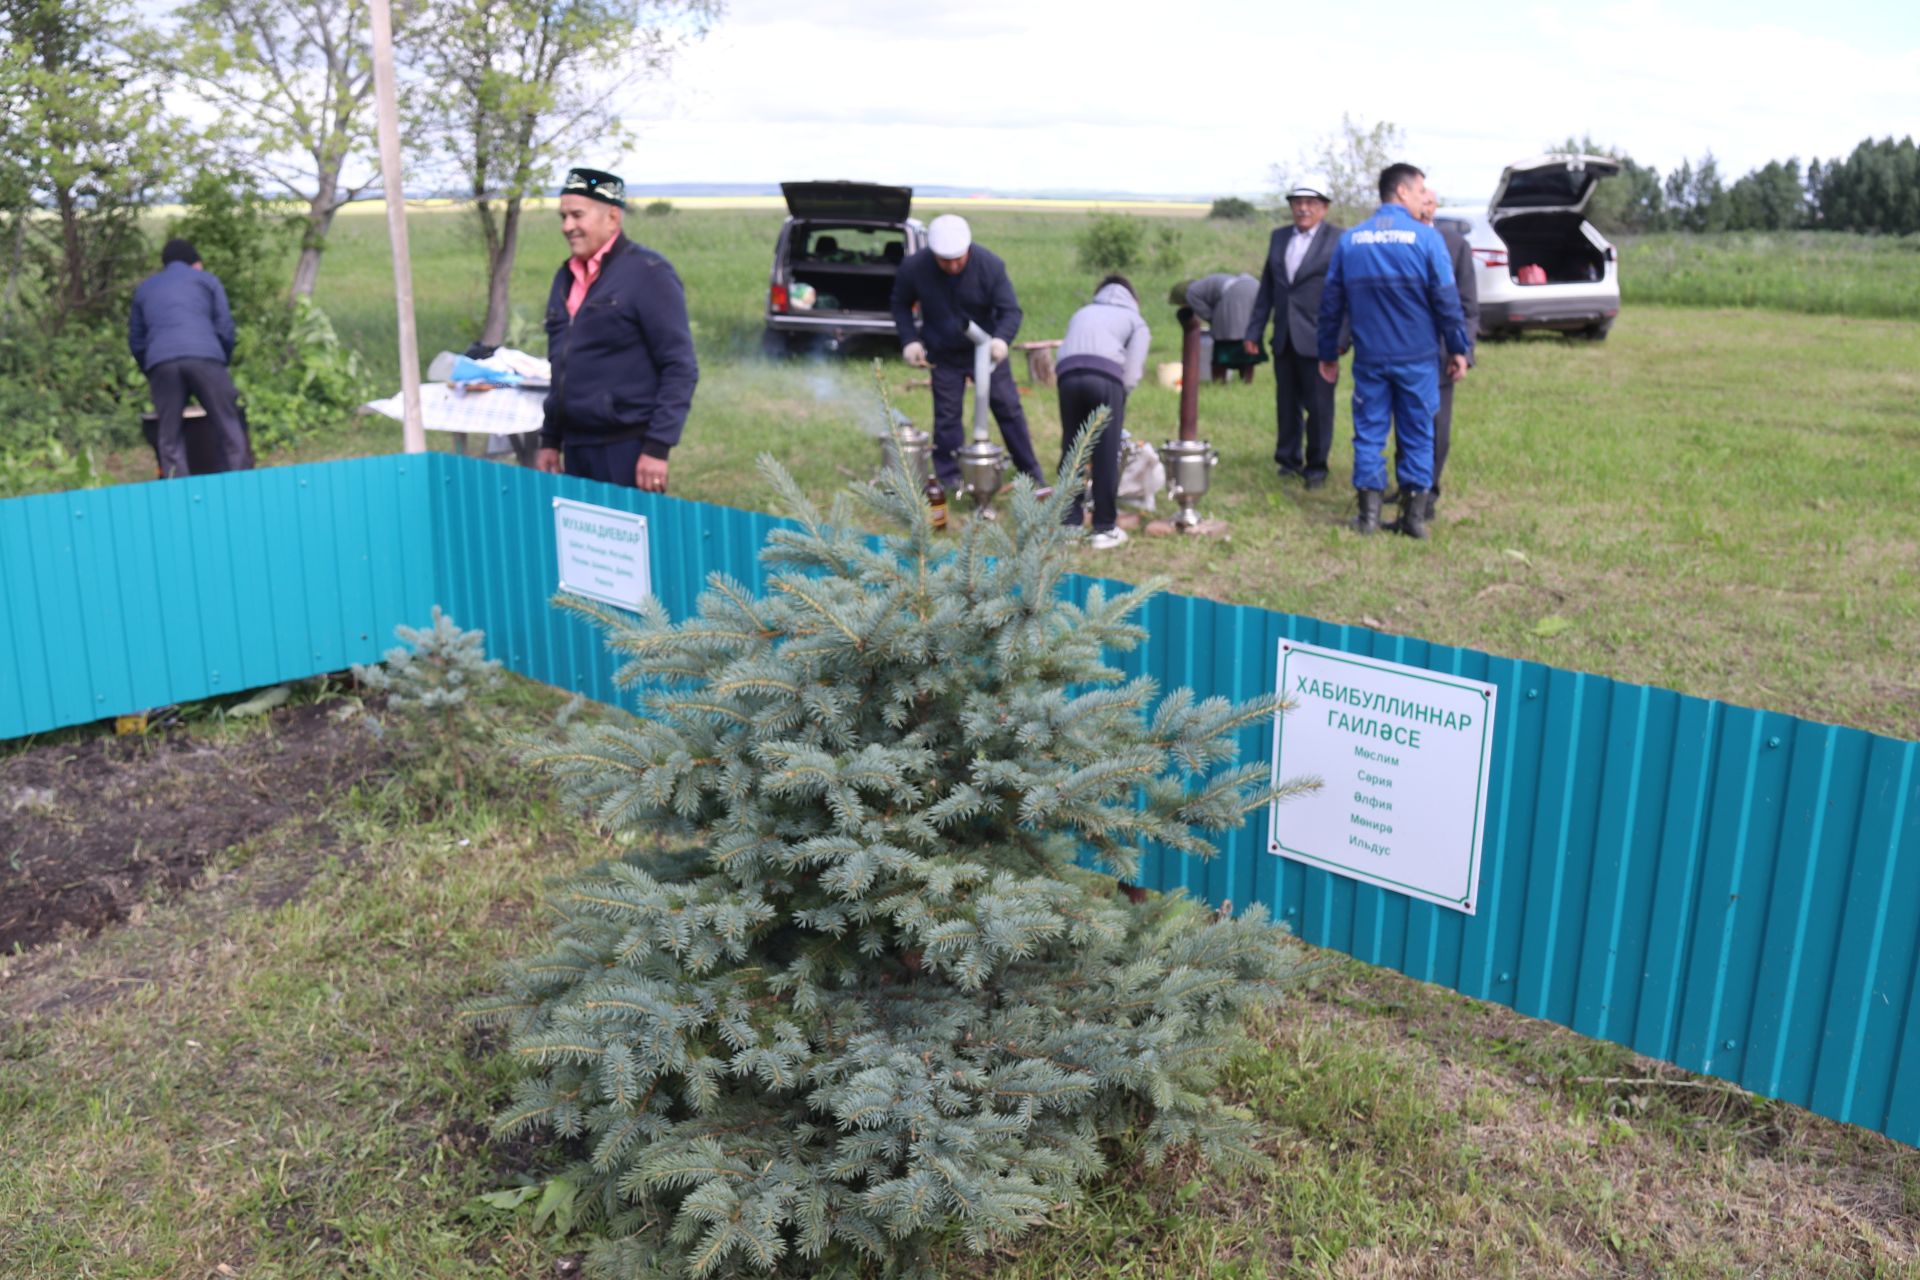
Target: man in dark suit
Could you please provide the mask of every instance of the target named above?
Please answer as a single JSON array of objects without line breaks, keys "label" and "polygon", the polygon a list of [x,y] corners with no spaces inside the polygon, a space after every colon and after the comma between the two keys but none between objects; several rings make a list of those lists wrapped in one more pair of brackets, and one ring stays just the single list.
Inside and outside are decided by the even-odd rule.
[{"label": "man in dark suit", "polygon": [[1300,477],[1309,490],[1326,484],[1334,415],[1334,389],[1318,373],[1316,326],[1328,263],[1343,228],[1325,221],[1330,204],[1326,179],[1315,176],[1295,185],[1286,195],[1293,223],[1274,231],[1244,341],[1246,352],[1257,355],[1269,315],[1275,320],[1272,349],[1278,423],[1275,459],[1281,478]]},{"label": "man in dark suit", "polygon": [[[1438,195],[1429,188],[1422,210],[1416,215],[1420,221],[1435,227],[1445,242],[1453,271],[1470,343],[1477,343],[1479,310],[1474,258],[1466,237],[1444,220],[1436,221]],[[1439,388],[1439,408],[1434,421],[1433,479],[1425,501],[1425,519],[1432,521],[1440,488],[1441,475],[1449,453],[1455,384],[1444,359]],[[1468,366],[1474,364],[1474,348],[1469,345]]]}]

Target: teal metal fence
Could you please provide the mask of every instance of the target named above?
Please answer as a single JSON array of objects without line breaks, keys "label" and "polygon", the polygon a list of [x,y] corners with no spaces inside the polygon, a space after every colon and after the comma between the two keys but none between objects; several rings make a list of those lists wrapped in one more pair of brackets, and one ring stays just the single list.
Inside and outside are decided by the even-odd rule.
[{"label": "teal metal fence", "polygon": [[[1290,639],[1492,682],[1500,695],[1477,915],[1469,916],[1269,855],[1260,819],[1235,834],[1212,863],[1160,854],[1146,867],[1150,883],[1240,904],[1263,902],[1304,939],[1920,1145],[1920,745],[1549,667],[1256,609],[1167,594],[1147,606],[1150,641],[1121,664],[1173,686],[1239,698],[1271,689],[1277,643]],[[397,624],[423,621],[433,603],[488,633],[490,651],[520,673],[614,703],[613,664],[590,627],[548,607],[557,575],[551,498],[571,497],[647,515],[655,592],[675,616],[685,616],[711,570],[760,584],[759,551],[772,517],[444,456],[369,459],[0,502],[0,738],[323,671],[377,656]],[[1251,729],[1240,744],[1247,758],[1265,758],[1271,743]]]}]

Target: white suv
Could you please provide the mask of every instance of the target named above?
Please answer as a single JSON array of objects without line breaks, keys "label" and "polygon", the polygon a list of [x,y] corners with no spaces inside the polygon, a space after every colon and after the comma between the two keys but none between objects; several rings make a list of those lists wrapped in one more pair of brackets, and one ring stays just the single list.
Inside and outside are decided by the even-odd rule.
[{"label": "white suv", "polygon": [[1480,336],[1510,335],[1528,329],[1549,329],[1604,340],[1620,308],[1616,249],[1582,215],[1598,181],[1620,172],[1617,161],[1594,155],[1549,154],[1508,165],[1487,209],[1443,208],[1435,218],[1467,237],[1475,262]]}]

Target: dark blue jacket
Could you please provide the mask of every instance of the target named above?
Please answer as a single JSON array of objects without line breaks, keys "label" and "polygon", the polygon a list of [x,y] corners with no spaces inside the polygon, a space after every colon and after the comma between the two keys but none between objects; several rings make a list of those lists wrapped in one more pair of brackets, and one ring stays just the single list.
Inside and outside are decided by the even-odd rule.
[{"label": "dark blue jacket", "polygon": [[223,285],[215,275],[175,261],[144,281],[134,291],[130,312],[129,347],[143,372],[168,361],[192,357],[228,363],[235,345],[235,327]]},{"label": "dark blue jacket", "polygon": [[1350,319],[1355,363],[1368,366],[1439,361],[1442,348],[1449,354],[1465,354],[1471,349],[1447,247],[1436,229],[1416,221],[1402,205],[1384,203],[1375,214],[1341,236],[1329,267],[1319,313],[1317,340],[1319,359],[1330,362],[1338,358],[1343,321]]},{"label": "dark blue jacket", "polygon": [[931,250],[923,249],[904,259],[896,275],[890,302],[902,347],[917,340],[912,306],[917,302],[920,308],[918,339],[933,356],[965,357],[969,366],[973,349],[965,334],[969,321],[976,322],[990,335],[1011,343],[1019,331],[1022,313],[1002,259],[986,249],[973,244],[965,269],[956,277],[942,272]]},{"label": "dark blue jacket", "polygon": [[599,443],[640,439],[643,454],[664,459],[681,437],[699,376],[682,283],[666,259],[622,235],[608,251],[577,315],[569,317],[565,304],[574,279],[565,263],[554,276],[545,321],[552,378],[541,435],[542,446],[560,448],[568,441]]}]

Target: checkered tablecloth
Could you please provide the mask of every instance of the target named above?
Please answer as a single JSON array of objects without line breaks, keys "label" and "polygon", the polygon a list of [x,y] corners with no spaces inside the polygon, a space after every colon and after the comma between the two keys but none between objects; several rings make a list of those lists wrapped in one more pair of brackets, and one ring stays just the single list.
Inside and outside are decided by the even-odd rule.
[{"label": "checkered tablecloth", "polygon": [[[503,388],[484,391],[466,391],[447,383],[428,383],[421,387],[422,417],[426,430],[503,436],[538,430],[543,423],[543,405],[548,390]],[[364,409],[403,421],[402,397],[398,395],[363,405]]]}]

